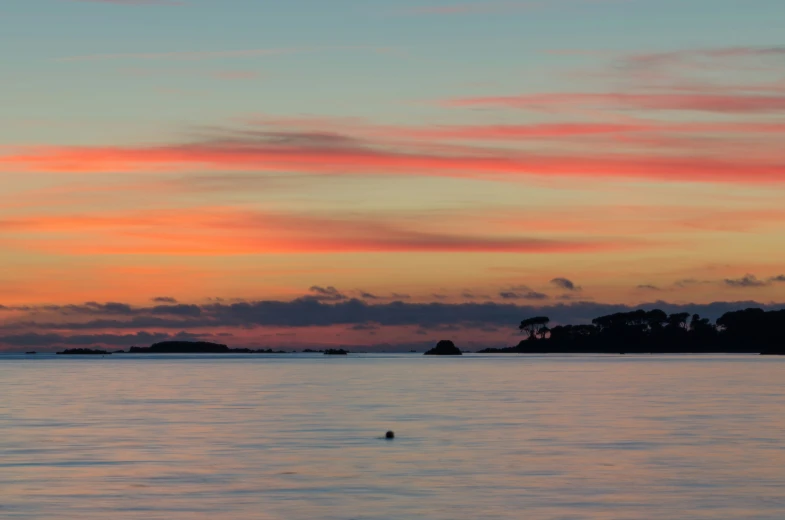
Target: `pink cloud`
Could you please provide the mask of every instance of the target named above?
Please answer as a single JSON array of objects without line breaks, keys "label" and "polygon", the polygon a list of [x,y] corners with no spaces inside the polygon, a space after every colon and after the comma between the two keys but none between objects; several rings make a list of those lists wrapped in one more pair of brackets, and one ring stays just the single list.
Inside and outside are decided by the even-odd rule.
[{"label": "pink cloud", "polygon": [[262,171],[293,172],[330,175],[353,174],[376,175],[391,174],[438,177],[459,177],[514,180],[534,176],[552,177],[556,176],[682,182],[716,182],[752,184],[785,182],[785,162],[775,156],[764,159],[691,156],[668,157],[660,154],[574,153],[552,154],[437,146],[399,150],[379,145],[372,145],[350,138],[325,134],[291,134],[281,133],[262,137],[143,147],[28,147],[0,156],[0,171],[13,172],[113,173],[126,172]]},{"label": "pink cloud", "polygon": [[443,104],[453,107],[499,107],[529,109],[546,109],[564,107],[585,107],[605,109],[664,110],[725,113],[762,113],[785,110],[785,96],[781,95],[728,94],[654,93],[640,94],[618,93],[550,93],[548,94],[529,94],[525,95],[460,98],[448,100]]}]

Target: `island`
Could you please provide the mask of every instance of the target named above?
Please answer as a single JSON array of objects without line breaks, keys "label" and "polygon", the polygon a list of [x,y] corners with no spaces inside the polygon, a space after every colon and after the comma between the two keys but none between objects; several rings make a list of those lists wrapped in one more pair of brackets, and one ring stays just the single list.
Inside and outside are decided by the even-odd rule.
[{"label": "island", "polygon": [[149,347],[130,347],[128,354],[238,354],[281,354],[285,351],[274,351],[271,349],[266,349],[230,348],[226,345],[203,341],[197,341],[193,342],[185,341],[166,341],[153,344]]},{"label": "island", "polygon": [[106,351],[98,349],[77,348],[75,349],[67,349],[63,351],[55,353],[58,355],[111,355],[111,352]]},{"label": "island", "polygon": [[462,355],[462,352],[456,347],[452,341],[448,340],[440,340],[435,347],[425,352],[424,355]]},{"label": "island", "polygon": [[348,351],[341,349],[328,349],[324,351],[324,355],[348,355]]},{"label": "island", "polygon": [[785,309],[768,311],[758,308],[750,308],[725,313],[713,323],[709,319],[685,312],[667,314],[659,309],[641,309],[602,316],[594,319],[590,323],[557,325],[549,328],[550,320],[547,316],[535,316],[522,320],[518,328],[527,335],[518,345],[505,348],[486,348],[478,353],[565,354],[571,353],[614,354],[664,354],[749,353],[773,355],[785,355]]}]

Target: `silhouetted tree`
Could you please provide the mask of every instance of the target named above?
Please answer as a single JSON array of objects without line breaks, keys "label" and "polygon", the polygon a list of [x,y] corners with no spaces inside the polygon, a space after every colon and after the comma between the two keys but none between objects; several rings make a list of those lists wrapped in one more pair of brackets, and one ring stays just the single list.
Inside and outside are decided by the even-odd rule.
[{"label": "silhouetted tree", "polygon": [[658,331],[663,328],[663,324],[667,323],[668,319],[667,314],[663,311],[659,309],[655,309],[650,311],[646,314],[646,320],[651,331]]},{"label": "silhouetted tree", "polygon": [[480,352],[516,352],[525,353],[576,352],[630,353],[675,352],[695,353],[704,352],[752,352],[785,355],[785,309],[774,311],[751,308],[726,313],[714,323],[697,314],[675,313],[668,315],[659,309],[622,312],[598,317],[592,320],[592,324],[548,326],[550,319],[542,316],[529,318],[521,322],[520,329],[529,335],[515,347],[505,349],[487,349]]},{"label": "silhouetted tree", "polygon": [[550,321],[549,317],[539,316],[537,317],[530,318],[520,321],[519,329],[526,332],[528,335],[528,339],[536,339],[538,334],[540,334],[543,328],[547,329],[547,325]]},{"label": "silhouetted tree", "polygon": [[748,308],[748,309],[726,313],[717,320],[723,342],[727,344],[746,344],[752,346],[763,346],[765,350],[773,350],[785,352],[785,310],[767,312],[758,308]]},{"label": "silhouetted tree", "polygon": [[699,314],[693,314],[690,324],[690,330],[694,332],[703,331],[707,330],[709,328],[714,329],[714,327],[710,322],[709,318],[701,318]]},{"label": "silhouetted tree", "polygon": [[685,329],[686,331],[688,320],[691,315],[687,312],[680,313],[676,313],[668,315],[668,327],[675,329]]},{"label": "silhouetted tree", "polygon": [[550,340],[554,342],[560,342],[564,343],[575,342],[583,342],[595,336],[598,332],[598,328],[593,325],[569,325],[561,326],[562,325],[554,327],[550,331]]}]

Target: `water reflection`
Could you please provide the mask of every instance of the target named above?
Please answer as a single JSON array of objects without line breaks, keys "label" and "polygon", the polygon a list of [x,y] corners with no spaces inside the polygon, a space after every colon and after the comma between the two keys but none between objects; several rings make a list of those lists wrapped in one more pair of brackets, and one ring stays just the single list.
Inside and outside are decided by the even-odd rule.
[{"label": "water reflection", "polygon": [[[785,424],[784,360],[753,356],[495,357],[465,356],[461,359],[428,359],[421,356],[353,356],[338,360],[313,357],[111,357],[96,359],[38,358],[0,357],[0,518],[125,518],[384,519],[395,518],[456,519],[785,518],[783,428]],[[381,439],[390,428],[397,434],[394,442]]]}]

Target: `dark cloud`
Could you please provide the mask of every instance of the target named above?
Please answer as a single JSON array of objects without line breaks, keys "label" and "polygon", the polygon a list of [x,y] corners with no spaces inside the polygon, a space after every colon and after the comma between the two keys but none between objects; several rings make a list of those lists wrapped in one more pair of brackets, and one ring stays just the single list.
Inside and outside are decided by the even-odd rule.
[{"label": "dark cloud", "polygon": [[[102,304],[97,302],[87,302],[83,306],[93,310],[96,313],[105,314],[103,313],[123,315],[133,314],[134,311],[131,305],[124,303],[110,302]],[[84,309],[72,308],[69,306],[62,309],[64,311],[81,313]]]},{"label": "dark cloud", "polygon": [[785,282],[785,275],[772,276],[765,279],[759,279],[754,275],[749,273],[742,277],[737,279],[725,279],[723,282],[724,284],[732,287],[749,288],[763,287],[773,284],[771,283]]},{"label": "dark cloud", "polygon": [[360,298],[364,300],[383,301],[406,300],[411,298],[411,296],[407,294],[402,294],[393,292],[388,295],[382,295],[360,290],[359,292]]},{"label": "dark cloud", "polygon": [[684,279],[674,282],[674,286],[682,288],[685,288],[696,285],[709,284],[714,283],[707,280],[700,280],[691,278],[689,279]]},{"label": "dark cloud", "polygon": [[517,299],[534,300],[545,300],[550,297],[546,294],[530,290],[526,291],[502,291],[498,294],[502,299],[509,300]]},{"label": "dark cloud", "polygon": [[159,297],[155,297],[150,300],[154,302],[157,303],[177,304],[178,302],[175,298],[171,297],[161,296]]},{"label": "dark cloud", "polygon": [[758,279],[755,275],[750,274],[746,274],[744,277],[736,279],[725,279],[724,283],[729,286],[734,287],[750,288],[757,287],[761,287],[765,286],[769,284],[767,281]]},{"label": "dark cloud", "polygon": [[480,299],[485,300],[492,300],[492,296],[485,294],[477,294],[473,292],[469,291],[464,291],[461,295],[462,298],[470,300],[476,300]]},{"label": "dark cloud", "polygon": [[643,284],[637,286],[637,289],[644,290],[660,291],[661,290],[659,287],[649,284]]},{"label": "dark cloud", "polygon": [[379,325],[374,323],[362,323],[354,325],[349,329],[357,331],[374,331],[380,329]]},{"label": "dark cloud", "polygon": [[0,310],[24,311],[38,314],[43,312],[54,313],[66,316],[117,316],[122,317],[145,316],[200,316],[202,311],[200,306],[191,304],[161,305],[136,308],[129,304],[112,302],[106,303],[88,302],[83,304],[55,305],[10,307],[5,307],[0,306]]},{"label": "dark cloud", "polygon": [[39,307],[31,306],[8,306],[0,305],[0,311],[8,311],[6,312],[15,311],[32,312],[36,311]]},{"label": "dark cloud", "polygon": [[130,304],[111,302],[101,304],[96,302],[88,302],[81,304],[57,305],[23,306],[18,306],[6,307],[0,306],[0,310],[32,312],[36,313],[45,312],[58,313],[64,315],[132,315],[140,311],[140,309],[134,309]]},{"label": "dark cloud", "polygon": [[166,340],[198,340],[210,336],[180,332],[176,334],[158,333],[150,333],[141,331],[134,334],[119,335],[113,334],[73,335],[29,333],[12,335],[0,336],[0,344],[18,347],[47,347],[70,346],[93,346],[106,345],[125,346],[137,344],[145,345]]},{"label": "dark cloud", "polygon": [[312,286],[309,290],[311,294],[302,298],[303,299],[308,299],[318,301],[341,301],[349,299],[348,296],[344,295],[333,286],[324,287],[318,286]]},{"label": "dark cloud", "polygon": [[432,325],[423,326],[420,330],[424,330],[430,332],[455,332],[460,331],[464,328],[455,324],[434,324]]},{"label": "dark cloud", "polygon": [[576,286],[575,283],[568,279],[563,277],[559,277],[551,280],[550,283],[562,289],[570,291],[580,291],[581,287]]},{"label": "dark cloud", "polygon": [[150,313],[154,315],[179,316],[200,316],[202,312],[202,308],[196,305],[178,304],[176,305],[168,305],[156,306],[150,309]]},{"label": "dark cloud", "polygon": [[[202,305],[186,305],[166,306],[166,314],[160,314],[159,307],[131,308],[134,314],[95,316],[96,309],[112,311],[132,306],[99,304],[64,306],[70,309],[81,309],[83,314],[68,316],[69,320],[38,320],[38,315],[32,312],[19,321],[6,321],[0,325],[0,343],[13,346],[80,345],[98,344],[119,345],[144,344],[174,337],[204,338],[210,334],[184,334],[135,332],[143,330],[195,331],[201,329],[249,329],[263,327],[296,328],[338,325],[367,331],[373,327],[408,326],[423,330],[451,330],[442,327],[459,327],[463,329],[480,329],[490,327],[514,330],[517,323],[527,316],[546,315],[555,323],[586,323],[599,316],[641,308],[648,310],[658,308],[668,313],[681,312],[696,313],[713,320],[726,312],[751,307],[760,307],[768,310],[781,308],[785,305],[765,305],[754,301],[718,302],[707,304],[673,304],[661,301],[634,306],[579,301],[554,303],[547,305],[523,305],[515,303],[480,302],[450,303],[443,302],[415,303],[397,301],[374,304],[357,299],[337,301],[321,301],[311,298],[300,298],[290,301],[215,302]],[[98,333],[107,330],[133,330],[135,334],[123,335]]]},{"label": "dark cloud", "polygon": [[[59,330],[82,331],[109,329],[147,329],[156,328],[171,329],[205,327],[217,327],[222,325],[209,318],[204,319],[192,318],[181,319],[171,318],[162,318],[151,316],[137,316],[126,320],[101,318],[84,321],[58,322],[46,321],[30,321],[30,320],[10,322],[0,326],[0,331],[49,330]],[[243,326],[239,323],[234,326]]]}]

